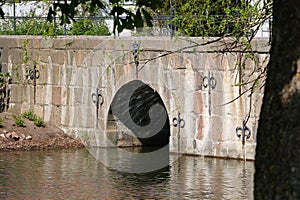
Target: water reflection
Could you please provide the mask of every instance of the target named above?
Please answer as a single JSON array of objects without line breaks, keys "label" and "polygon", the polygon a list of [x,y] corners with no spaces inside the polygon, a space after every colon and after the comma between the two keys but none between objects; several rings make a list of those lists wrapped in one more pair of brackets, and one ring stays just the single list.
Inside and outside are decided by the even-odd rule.
[{"label": "water reflection", "polygon": [[253,182],[254,166],[252,162],[246,162],[238,161],[186,156],[182,156],[177,160],[174,155],[170,154],[170,166],[152,173],[137,174],[121,172],[108,168],[98,161],[85,149],[79,150],[40,151],[20,152],[0,152],[0,198],[11,199],[71,199],[75,198],[84,199],[253,199]]},{"label": "water reflection", "polygon": [[98,148],[92,147],[87,149],[91,155],[103,164],[108,167],[115,170],[130,173],[145,173],[159,170],[164,168],[169,165],[169,145],[166,145],[162,147],[142,147],[120,148]]}]

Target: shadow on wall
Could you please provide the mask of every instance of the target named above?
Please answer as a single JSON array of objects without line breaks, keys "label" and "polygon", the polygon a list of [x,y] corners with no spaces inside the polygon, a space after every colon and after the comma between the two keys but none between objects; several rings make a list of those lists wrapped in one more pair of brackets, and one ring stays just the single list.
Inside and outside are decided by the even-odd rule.
[{"label": "shadow on wall", "polygon": [[11,82],[11,77],[9,73],[6,73],[2,71],[2,57],[1,48],[0,50],[0,112],[4,112],[4,111],[8,110],[9,106],[10,96],[10,90],[8,86]]},{"label": "shadow on wall", "polygon": [[134,80],[121,87],[114,97],[109,110],[107,125],[109,136],[112,142],[117,145],[120,140],[131,140],[132,144],[128,143],[124,146],[134,146],[138,145],[147,146],[164,146],[169,143],[170,131],[170,126],[166,108],[159,94],[150,87],[141,81],[137,80]]}]

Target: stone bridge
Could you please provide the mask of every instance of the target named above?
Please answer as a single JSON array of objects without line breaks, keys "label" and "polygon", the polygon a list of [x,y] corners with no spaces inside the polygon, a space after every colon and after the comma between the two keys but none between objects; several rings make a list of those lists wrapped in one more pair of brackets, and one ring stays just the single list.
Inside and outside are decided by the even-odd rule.
[{"label": "stone bridge", "polygon": [[[236,64],[241,56],[239,49],[232,51],[225,50],[229,39],[211,43],[215,38],[195,38],[139,37],[118,38],[106,37],[57,37],[53,38],[20,36],[18,37],[0,36],[1,70],[12,74],[12,80],[9,86],[9,112],[20,113],[32,109],[46,121],[57,125],[67,133],[81,138],[87,145],[105,147],[111,146],[162,145],[169,143],[170,152],[177,152],[207,156],[243,158],[244,152],[241,140],[236,134],[236,128],[241,126],[250,109],[250,117],[247,124],[252,133],[250,138],[246,140],[245,147],[248,159],[254,159],[256,140],[256,133],[263,91],[258,90],[254,94],[252,100],[248,97],[249,92],[236,100],[232,101],[246,90],[243,86],[237,86],[241,73],[245,74],[245,79],[250,79],[260,70],[252,71],[262,65],[268,54],[269,47],[266,40],[256,39],[252,44],[254,52],[255,61],[248,59],[243,70],[239,70]],[[36,65],[38,77],[35,81],[29,78]],[[175,127],[176,122],[183,127]],[[179,124],[178,116],[183,121]]]}]

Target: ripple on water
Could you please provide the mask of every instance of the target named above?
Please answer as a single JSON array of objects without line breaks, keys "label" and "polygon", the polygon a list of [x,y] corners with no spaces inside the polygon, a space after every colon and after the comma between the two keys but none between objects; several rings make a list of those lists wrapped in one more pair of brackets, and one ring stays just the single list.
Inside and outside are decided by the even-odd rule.
[{"label": "ripple on water", "polygon": [[[253,185],[254,163],[234,160],[227,160],[198,157],[183,156],[171,163],[169,167],[157,172],[142,174],[125,173],[110,169],[95,159],[85,149],[73,150],[32,151],[26,152],[0,152],[0,198],[9,199],[62,199],[79,198],[90,199],[94,198],[101,199],[197,199],[253,199]],[[174,160],[171,154],[169,159]]]}]

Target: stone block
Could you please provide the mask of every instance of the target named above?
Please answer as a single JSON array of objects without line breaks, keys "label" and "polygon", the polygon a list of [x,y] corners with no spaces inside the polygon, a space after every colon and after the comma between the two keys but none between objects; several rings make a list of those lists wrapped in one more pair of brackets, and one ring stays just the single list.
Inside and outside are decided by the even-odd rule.
[{"label": "stone block", "polygon": [[53,64],[55,65],[59,65],[59,66],[64,64],[66,63],[66,59],[67,55],[66,50],[53,50],[52,52],[51,50],[51,55]]},{"label": "stone block", "polygon": [[33,109],[35,114],[40,117],[44,116],[44,110],[42,105],[34,105],[34,108]]},{"label": "stone block", "polygon": [[26,84],[28,85],[24,85],[23,88],[23,102],[25,102],[29,104],[34,104],[34,86],[30,84]]},{"label": "stone block", "polygon": [[201,116],[199,116],[196,122],[197,127],[196,132],[197,130],[196,134],[196,138],[199,140],[202,140],[204,135],[203,130],[204,132],[203,126],[205,126],[203,122],[203,117]]},{"label": "stone block", "polygon": [[208,57],[209,56],[205,53],[201,53],[195,52],[196,53],[191,53],[189,54],[191,58],[190,57],[192,64],[193,62],[193,69],[198,70],[203,70],[205,69],[205,65],[207,61]]},{"label": "stone block", "polygon": [[9,106],[8,111],[15,114],[20,114],[20,112],[22,108],[22,104],[18,102],[17,103],[13,102],[10,102]]},{"label": "stone block", "polygon": [[10,103],[22,103],[23,101],[24,92],[23,88],[18,85],[14,84],[12,84],[11,87],[11,92]]},{"label": "stone block", "polygon": [[76,63],[78,66],[82,66],[83,62],[89,54],[89,52],[85,50],[77,50],[79,51],[75,51],[74,54]]},{"label": "stone block", "polygon": [[51,108],[51,114],[50,121],[48,121],[52,124],[55,124],[56,125],[60,123],[61,121],[61,108],[58,106],[50,106]]},{"label": "stone block", "polygon": [[45,90],[45,86],[43,85],[37,85],[36,88],[36,104],[39,105],[43,105],[45,102],[45,98],[44,100],[45,96],[44,97]]},{"label": "stone block", "polygon": [[69,125],[70,117],[69,119],[70,114],[69,110],[69,106],[61,106],[61,120],[59,124],[63,126],[67,126]]},{"label": "stone block", "polygon": [[53,44],[53,38],[47,37],[43,38],[42,38],[40,42],[40,45],[41,49],[52,49],[54,47]]},{"label": "stone block", "polygon": [[61,104],[61,98],[62,100],[61,96],[62,92],[62,88],[60,87],[53,87],[52,90],[52,105],[56,106],[60,106]]},{"label": "stone block", "polygon": [[12,56],[11,57],[11,60],[14,65],[14,67],[17,65],[21,65],[21,64],[23,60],[23,53],[21,49],[8,49],[7,54],[8,55]]},{"label": "stone block", "polygon": [[83,48],[86,49],[92,50],[98,46],[102,44],[101,43],[105,41],[106,39],[106,37],[85,37],[81,40],[83,40]]},{"label": "stone block", "polygon": [[45,63],[49,62],[48,61],[48,57],[52,55],[51,54],[52,51],[48,49],[40,49],[39,52],[38,56],[39,54],[39,61],[44,64]]},{"label": "stone block", "polygon": [[203,112],[203,97],[202,93],[203,92],[198,91],[194,92],[194,108],[193,112],[197,114],[202,114]]},{"label": "stone block", "polygon": [[211,124],[210,131],[210,137],[208,137],[212,140],[210,141],[215,141],[215,142],[223,140],[222,139],[223,129],[223,125],[224,121],[223,120],[223,116],[211,116],[210,121],[210,126]]},{"label": "stone block", "polygon": [[75,94],[74,99],[75,104],[77,104],[81,105],[83,102],[82,103],[83,95],[83,88],[74,88],[74,96]]},{"label": "stone block", "polygon": [[223,116],[224,114],[224,108],[225,104],[224,99],[224,93],[220,92],[216,92],[212,91],[211,94],[211,111],[212,115],[214,115]]},{"label": "stone block", "polygon": [[52,69],[52,82],[48,84],[55,85],[60,85],[61,74],[60,72],[61,68],[60,66],[56,66],[54,65]]}]

